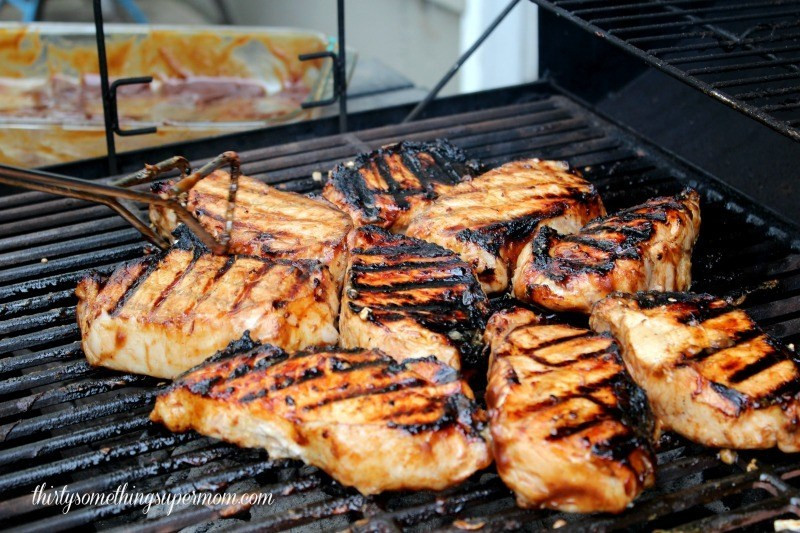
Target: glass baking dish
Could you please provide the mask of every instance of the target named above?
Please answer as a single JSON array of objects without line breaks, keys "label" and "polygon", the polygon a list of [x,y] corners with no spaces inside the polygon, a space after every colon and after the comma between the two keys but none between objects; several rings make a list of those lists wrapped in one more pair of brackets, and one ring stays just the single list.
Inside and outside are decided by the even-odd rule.
[{"label": "glass baking dish", "polygon": [[[119,87],[118,94],[119,121],[123,129],[157,126],[157,134],[115,138],[118,152],[307,119],[316,117],[320,109],[302,109],[300,103],[322,100],[332,93],[332,61],[324,59],[299,62],[298,54],[337,49],[335,40],[319,33],[300,29],[223,26],[190,27],[122,24],[109,24],[105,26],[110,81],[120,77],[154,76],[153,84]],[[94,24],[43,23],[39,24],[0,23],[0,163],[34,167],[105,155],[104,122],[100,92]],[[355,52],[347,49],[348,80],[355,62]]]}]

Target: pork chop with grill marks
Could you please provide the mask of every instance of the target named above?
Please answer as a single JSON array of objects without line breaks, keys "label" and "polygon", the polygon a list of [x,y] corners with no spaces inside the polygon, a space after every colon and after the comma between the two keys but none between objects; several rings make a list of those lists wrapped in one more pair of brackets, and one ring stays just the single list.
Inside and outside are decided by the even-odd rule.
[{"label": "pork chop with grill marks", "polygon": [[532,243],[524,248],[519,257],[512,284],[515,296],[524,301],[531,301],[552,310],[589,313],[593,304],[614,291],[630,293],[643,290],[676,291],[687,291],[691,283],[691,254],[699,233],[700,221],[699,195],[694,190],[687,190],[675,196],[655,198],[640,205],[623,210],[613,215],[591,221],[576,234],[564,235],[547,226],[540,228]]},{"label": "pork chop with grill marks", "polygon": [[[251,177],[241,176],[238,182],[234,219],[229,246],[231,253],[278,259],[319,261],[330,269],[334,279],[340,284],[344,273],[347,255],[346,237],[352,228],[352,222],[348,216],[325,201],[313,199],[296,193],[281,191]],[[212,236],[219,240],[224,235],[230,177],[229,172],[217,170],[197,182],[188,192],[186,207]],[[157,231],[169,239],[178,222],[173,211],[165,207],[150,205],[150,218]],[[160,193],[172,185],[171,180],[153,184],[153,192]]]},{"label": "pork chop with grill marks", "polygon": [[342,347],[378,348],[399,360],[432,356],[457,369],[461,368],[461,355],[472,349],[476,333],[483,330],[487,308],[487,299],[470,267],[454,253],[434,244],[401,235],[396,235],[375,226],[367,226],[356,229],[346,275],[339,326]]},{"label": "pork chop with grill marks", "polygon": [[626,375],[615,344],[611,337],[567,325],[542,323],[536,313],[520,308],[513,308],[493,314],[486,331],[486,341],[490,348],[489,379],[486,398],[489,411],[493,453],[501,479],[515,492],[520,507],[543,507],[571,512],[622,512],[654,479],[655,458],[650,447],[646,430],[650,425],[644,397]]},{"label": "pork chop with grill marks", "polygon": [[621,345],[624,362],[632,377],[645,391],[654,412],[666,428],[707,446],[729,448],[770,448],[776,446],[787,452],[800,452],[800,431],[797,424],[800,411],[800,365],[796,357],[777,340],[769,336],[743,311],[718,298],[705,294],[648,292],[633,295],[613,294],[595,305],[590,320],[593,329],[611,332]]},{"label": "pork chop with grill marks", "polygon": [[90,364],[163,378],[172,378],[201,362],[247,331],[256,339],[273,343],[291,350],[336,342],[338,338],[335,321],[338,310],[338,293],[328,270],[316,262],[276,260],[242,256],[223,257],[212,254],[182,225],[175,231],[180,238],[169,250],[133,261],[118,268],[106,279],[93,274],[81,280],[76,291],[78,297],[77,316],[82,335],[82,348]]},{"label": "pork chop with grill marks", "polygon": [[485,413],[476,406],[471,390],[452,368],[432,358],[408,360],[400,363],[377,350],[348,350],[333,348],[290,355],[275,346],[255,346],[246,338],[176,380],[158,399],[150,418],[174,431],[193,430],[246,447],[265,448],[272,459],[295,458],[320,468],[344,485],[352,486],[367,495],[389,490],[441,490],[459,482],[492,463],[487,444]]},{"label": "pork chop with grill marks", "polygon": [[475,161],[468,160],[464,152],[444,139],[439,139],[433,142],[418,142],[406,141],[386,146],[374,151],[357,156],[354,161],[337,165],[332,171],[323,191],[323,196],[344,211],[350,214],[356,225],[376,225],[397,232],[405,228],[413,212],[456,184],[477,175],[479,166]]},{"label": "pork chop with grill marks", "polygon": [[486,293],[503,292],[508,286],[513,267],[523,246],[530,241],[540,224],[546,224],[565,233],[575,232],[591,219],[606,214],[602,202],[594,187],[576,173],[569,171],[564,163],[531,159],[507,163],[472,180],[455,186],[429,205],[418,210],[411,221],[406,234],[432,242],[457,252],[473,268]]}]

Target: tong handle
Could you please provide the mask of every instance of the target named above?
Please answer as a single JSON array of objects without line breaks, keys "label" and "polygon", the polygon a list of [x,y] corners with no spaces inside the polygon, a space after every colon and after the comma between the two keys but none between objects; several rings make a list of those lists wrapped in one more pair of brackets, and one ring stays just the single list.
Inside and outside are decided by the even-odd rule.
[{"label": "tong handle", "polygon": [[139,231],[152,243],[163,249],[169,247],[169,242],[154,232],[146,222],[120,203],[120,200],[129,200],[146,204],[164,206],[175,211],[178,219],[189,227],[214,254],[226,254],[227,246],[216,241],[191,214],[186,208],[173,198],[163,198],[158,195],[126,188],[38,170],[26,169],[0,164],[0,183],[31,190],[90,201],[108,206],[119,214]]}]

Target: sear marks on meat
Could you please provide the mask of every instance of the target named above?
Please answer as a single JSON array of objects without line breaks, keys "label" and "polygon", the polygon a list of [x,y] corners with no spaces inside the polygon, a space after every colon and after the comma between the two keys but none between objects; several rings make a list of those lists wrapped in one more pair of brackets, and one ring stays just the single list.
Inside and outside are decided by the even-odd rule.
[{"label": "sear marks on meat", "polygon": [[179,433],[189,429],[245,447],[266,448],[271,459],[293,458],[321,468],[344,485],[354,487],[366,495],[389,490],[441,490],[457,483],[492,463],[486,440],[486,414],[476,406],[471,390],[453,369],[433,358],[411,359],[400,363],[377,350],[330,348],[290,355],[273,345],[255,346],[246,338],[181,377],[158,398],[150,418]]},{"label": "sear marks on meat", "polygon": [[77,316],[82,335],[82,348],[90,364],[163,378],[172,378],[201,362],[249,330],[255,339],[276,344],[290,350],[337,342],[335,320],[338,310],[337,290],[328,270],[316,262],[275,260],[241,256],[214,256],[184,226],[175,230],[179,240],[167,251],[142,258],[119,267],[107,279],[91,274],[80,282],[76,291],[78,297]]},{"label": "sear marks on meat", "polygon": [[351,216],[357,225],[376,225],[397,232],[404,230],[415,209],[426,204],[454,185],[477,175],[479,167],[476,162],[468,160],[464,152],[444,139],[439,139],[433,142],[418,142],[406,141],[386,146],[375,151],[357,156],[353,162],[339,164],[332,171],[323,191],[323,196]]},{"label": "sear marks on meat", "polygon": [[590,321],[592,327],[599,331],[610,331],[620,343],[625,364],[634,380],[645,390],[654,413],[667,428],[706,446],[728,448],[770,448],[776,446],[787,452],[800,452],[800,432],[798,428],[798,412],[800,408],[800,369],[796,357],[777,340],[764,333],[744,311],[735,308],[723,300],[704,294],[647,292],[633,295],[613,294],[595,305]]},{"label": "sear marks on meat", "polygon": [[606,214],[602,202],[594,187],[577,174],[569,171],[564,163],[531,159],[511,162],[490,171],[471,181],[457,185],[429,205],[417,211],[407,230],[408,235],[430,241],[455,251],[473,267],[486,293],[496,293],[507,289],[512,269],[523,246],[529,242],[539,225],[544,223],[567,234],[576,231],[591,219]]},{"label": "sear marks on meat", "polygon": [[[348,216],[326,202],[313,199],[295,193],[280,191],[254,178],[240,176],[230,243],[231,253],[267,258],[293,260],[316,260],[329,267],[335,280],[340,284],[344,273],[347,255],[346,237],[352,228],[352,222]],[[230,176],[226,171],[218,170],[198,181],[188,193],[186,207],[217,240],[224,234]],[[179,222],[174,212],[162,206],[150,206],[150,218],[159,233],[168,238]],[[170,181],[154,184],[153,189],[157,193],[172,185]]]},{"label": "sear marks on meat", "polygon": [[626,375],[615,344],[609,336],[561,324],[543,324],[535,313],[521,308],[513,308],[493,314],[486,331],[486,341],[490,348],[490,368],[486,399],[489,410],[493,452],[500,477],[515,493],[520,507],[542,507],[570,512],[622,512],[654,479],[655,460],[645,430],[650,422],[644,397]]},{"label": "sear marks on meat", "polygon": [[476,333],[483,330],[487,309],[487,299],[472,271],[455,253],[431,243],[391,233],[375,226],[364,226],[356,230],[346,275],[339,326],[341,345],[346,348],[378,348],[399,360],[433,356],[456,369],[460,369],[461,355],[471,348]]},{"label": "sear marks on meat", "polygon": [[614,291],[631,293],[644,290],[675,291],[689,290],[691,280],[691,254],[699,233],[700,221],[699,195],[694,190],[687,190],[675,196],[654,198],[642,204],[590,222],[574,235],[563,235],[549,227],[542,227],[533,240],[520,254],[512,283],[515,296],[524,301],[531,301],[552,310],[589,313],[593,304]]}]

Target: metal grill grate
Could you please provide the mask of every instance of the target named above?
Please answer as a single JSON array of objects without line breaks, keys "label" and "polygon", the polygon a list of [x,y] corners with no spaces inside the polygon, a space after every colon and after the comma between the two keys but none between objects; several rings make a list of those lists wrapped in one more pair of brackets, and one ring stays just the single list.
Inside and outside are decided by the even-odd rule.
[{"label": "metal grill grate", "polygon": [[[320,530],[351,528],[361,531],[390,530],[464,529],[483,525],[483,531],[550,527],[564,519],[568,530],[634,528],[651,530],[681,525],[699,530],[723,529],[752,524],[767,525],[776,517],[798,515],[800,458],[773,452],[741,453],[733,465],[721,463],[713,451],[667,436],[659,455],[659,481],[626,514],[590,517],[519,509],[492,469],[477,474],[459,486],[442,493],[387,494],[368,499],[342,487],[316,469],[291,461],[272,461],[260,451],[244,450],[193,434],[172,435],[146,418],[159,381],[87,366],[82,356],[74,313],[74,284],[89,268],[104,271],[143,252],[139,235],[108,209],[31,192],[0,198],[0,393],[0,524],[45,532],[87,527],[166,531],[210,524],[232,530],[278,530],[314,523]],[[723,294],[749,292],[744,304],[770,331],[790,342],[800,342],[800,248],[793,230],[718,182],[635,138],[564,97],[554,94],[526,103],[288,144],[242,153],[243,171],[287,190],[314,192],[322,185],[311,176],[360,151],[403,138],[421,140],[444,136],[491,164],[526,155],[569,160],[597,185],[610,210],[627,206],[654,195],[677,192],[684,184],[696,186],[703,196],[703,227],[695,258],[696,288]],[[111,491],[124,482],[133,490],[273,492],[275,504],[252,508],[194,507],[145,516],[138,507],[109,505],[75,508],[64,516],[59,508],[32,505],[32,489],[42,483],[78,492]]]},{"label": "metal grill grate", "polygon": [[796,140],[800,140],[800,15],[800,1],[790,0],[533,0],[538,4],[618,46],[665,72]]}]

